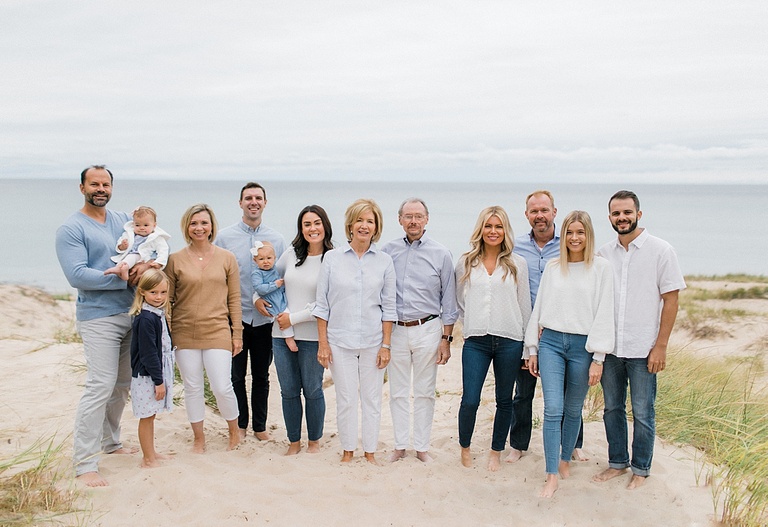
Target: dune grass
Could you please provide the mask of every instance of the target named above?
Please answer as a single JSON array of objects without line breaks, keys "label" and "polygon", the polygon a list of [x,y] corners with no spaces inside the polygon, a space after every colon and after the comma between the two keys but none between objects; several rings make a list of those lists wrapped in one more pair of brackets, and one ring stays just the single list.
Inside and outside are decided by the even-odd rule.
[{"label": "dune grass", "polygon": [[754,389],[757,376],[763,375],[761,358],[731,360],[727,363],[695,358],[684,351],[671,355],[666,372],[659,376],[656,410],[658,435],[669,441],[691,445],[701,451],[709,464],[702,468],[706,481],[711,484],[715,509],[721,521],[728,525],[758,526],[768,524],[768,394]]},{"label": "dune grass", "polygon": [[735,274],[717,275],[687,275],[685,278],[687,282],[694,281],[724,281],[740,283],[768,283],[768,276],[762,275],[752,275],[740,273]]},{"label": "dune grass", "polygon": [[52,438],[46,439],[41,438],[25,450],[9,459],[0,461],[0,526],[29,526],[45,524],[78,525],[85,525],[90,517],[90,510],[84,507],[82,494],[74,485],[69,474],[70,468],[62,454],[62,444],[56,444]]}]

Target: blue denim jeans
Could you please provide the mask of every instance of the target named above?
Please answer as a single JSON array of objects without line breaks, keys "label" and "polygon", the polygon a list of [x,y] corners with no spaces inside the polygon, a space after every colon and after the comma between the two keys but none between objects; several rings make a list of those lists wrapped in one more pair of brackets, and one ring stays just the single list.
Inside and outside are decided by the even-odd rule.
[{"label": "blue denim jeans", "polygon": [[470,337],[465,340],[462,353],[462,370],[463,392],[458,416],[459,432],[459,443],[464,449],[470,446],[483,386],[489,367],[493,363],[496,405],[491,448],[495,451],[503,451],[512,416],[512,392],[517,373],[521,366],[523,342],[491,335],[485,335],[478,337]]},{"label": "blue denim jeans", "polygon": [[326,406],[322,385],[324,369],[317,359],[318,342],[297,340],[298,352],[291,352],[285,343],[285,338],[273,338],[273,344],[274,360],[281,392],[283,414],[289,442],[298,442],[301,437],[303,409],[301,397],[302,391],[306,402],[306,417],[308,440],[317,441],[322,437],[323,433]]},{"label": "blue denim jeans", "polygon": [[586,335],[563,333],[544,328],[539,343],[538,362],[544,397],[544,417],[543,434],[546,469],[547,474],[557,474],[558,470],[559,460],[570,461],[576,443],[581,421],[583,403],[588,390],[589,370],[593,355],[585,350]]},{"label": "blue denim jeans", "polygon": [[[656,375],[648,372],[647,359],[621,358],[607,354],[601,381],[604,394],[605,408],[603,417],[609,449],[609,467],[617,469],[630,467],[634,474],[640,476],[649,476],[655,439],[655,403],[657,382]],[[628,449],[628,432],[626,410],[627,386],[629,385],[633,417],[633,435],[631,464]]]}]

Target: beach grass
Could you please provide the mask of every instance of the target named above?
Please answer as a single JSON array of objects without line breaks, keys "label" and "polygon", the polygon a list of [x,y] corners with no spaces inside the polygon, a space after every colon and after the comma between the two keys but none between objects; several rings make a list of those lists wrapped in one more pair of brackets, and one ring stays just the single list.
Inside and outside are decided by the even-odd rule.
[{"label": "beach grass", "polygon": [[698,358],[687,352],[674,352],[670,357],[668,369],[659,378],[656,409],[657,435],[674,443],[691,445],[701,452],[708,463],[701,474],[712,487],[714,507],[721,521],[728,525],[758,526],[768,524],[768,422],[768,393],[756,389],[756,379],[764,374],[761,357],[757,354],[750,358],[721,362]]},{"label": "beach grass", "polygon": [[723,281],[741,283],[768,283],[768,276],[760,275],[754,275],[739,273],[734,274],[716,275],[689,275],[685,276],[686,282],[699,281]]},{"label": "beach grass", "polygon": [[70,468],[62,453],[63,447],[62,443],[56,444],[53,438],[41,438],[20,453],[6,460],[0,461],[0,526],[29,526],[45,524],[86,525],[92,513],[85,507],[82,494],[75,486],[69,474]]}]

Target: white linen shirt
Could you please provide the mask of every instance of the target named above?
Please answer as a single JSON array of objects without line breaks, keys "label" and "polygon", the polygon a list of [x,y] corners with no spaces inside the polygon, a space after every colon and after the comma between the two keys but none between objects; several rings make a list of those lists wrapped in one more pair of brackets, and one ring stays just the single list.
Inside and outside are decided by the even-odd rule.
[{"label": "white linen shirt", "polygon": [[383,338],[382,321],[396,322],[396,280],[394,266],[390,256],[378,250],[374,243],[360,259],[348,243],[345,246],[328,251],[323,260],[318,280],[316,302],[312,314],[316,317],[327,321],[327,333],[329,344],[352,350],[380,347]]},{"label": "white linen shirt", "polygon": [[517,280],[510,274],[504,279],[504,268],[498,265],[490,276],[487,272],[485,266],[481,263],[472,269],[467,281],[462,282],[461,277],[464,273],[464,255],[456,265],[457,298],[460,318],[464,321],[462,331],[464,339],[475,336],[492,335],[522,341],[531,313],[531,306],[527,263],[523,257],[513,253],[511,257],[517,269]]},{"label": "white linen shirt", "polygon": [[646,229],[630,243],[626,251],[617,239],[601,247],[598,254],[609,260],[613,268],[614,282],[616,338],[615,355],[624,358],[646,358],[655,344],[658,336],[662,304],[661,295],[672,291],[685,289],[686,285],[674,250],[668,242],[649,234]]}]

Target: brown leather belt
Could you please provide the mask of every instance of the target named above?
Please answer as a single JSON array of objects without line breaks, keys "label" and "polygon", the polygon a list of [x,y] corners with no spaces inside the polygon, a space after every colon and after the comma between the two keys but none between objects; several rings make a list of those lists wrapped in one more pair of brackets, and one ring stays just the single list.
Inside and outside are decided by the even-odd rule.
[{"label": "brown leather belt", "polygon": [[419,320],[407,321],[398,321],[395,323],[399,326],[410,327],[424,324],[438,317],[438,315],[430,315],[426,317]]}]

